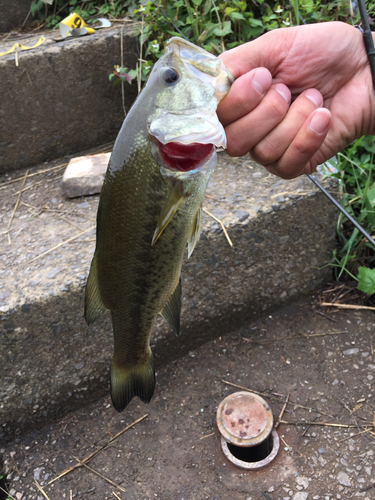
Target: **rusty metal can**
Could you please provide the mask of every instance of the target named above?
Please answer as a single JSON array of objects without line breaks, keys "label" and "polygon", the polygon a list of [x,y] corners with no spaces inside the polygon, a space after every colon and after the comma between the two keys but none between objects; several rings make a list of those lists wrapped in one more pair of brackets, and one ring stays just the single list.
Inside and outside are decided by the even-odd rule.
[{"label": "rusty metal can", "polygon": [[230,461],[239,467],[249,470],[255,470],[266,466],[274,459],[279,449],[279,439],[276,431],[272,430],[273,426],[273,417],[271,409],[264,399],[253,393],[243,391],[232,394],[223,400],[218,408],[217,415],[217,425],[222,436],[221,441],[223,452]]}]

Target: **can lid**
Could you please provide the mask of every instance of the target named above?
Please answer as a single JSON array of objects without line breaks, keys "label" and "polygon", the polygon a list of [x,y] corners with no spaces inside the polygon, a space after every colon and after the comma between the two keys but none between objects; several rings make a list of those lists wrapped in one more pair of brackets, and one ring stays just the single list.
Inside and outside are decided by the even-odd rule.
[{"label": "can lid", "polygon": [[237,446],[248,447],[254,446],[267,439],[272,430],[273,424],[273,416],[270,408],[264,399],[257,395],[252,393],[243,391],[232,394],[223,400],[218,408],[217,415],[217,424],[220,432],[226,441]]}]

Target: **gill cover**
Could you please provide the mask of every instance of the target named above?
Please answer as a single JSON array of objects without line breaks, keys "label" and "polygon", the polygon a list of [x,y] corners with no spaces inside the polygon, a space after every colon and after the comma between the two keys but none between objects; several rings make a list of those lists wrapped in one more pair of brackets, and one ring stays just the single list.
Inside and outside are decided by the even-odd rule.
[{"label": "gill cover", "polygon": [[202,49],[178,37],[174,37],[167,43],[165,56],[163,56],[164,64],[159,71],[159,78],[163,84],[164,88],[156,97],[155,110],[149,119],[148,126],[150,135],[154,137],[162,144],[177,142],[183,144],[200,143],[226,147],[226,138],[224,130],[217,117],[216,111],[218,103],[222,98],[228,92],[233,79],[221,60]]}]

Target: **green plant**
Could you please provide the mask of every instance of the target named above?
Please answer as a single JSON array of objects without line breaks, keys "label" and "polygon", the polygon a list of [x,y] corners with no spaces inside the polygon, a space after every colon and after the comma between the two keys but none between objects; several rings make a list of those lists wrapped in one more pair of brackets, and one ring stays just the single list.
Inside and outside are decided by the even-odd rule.
[{"label": "green plant", "polygon": [[[375,191],[373,159],[375,151],[374,136],[364,136],[354,142],[337,155],[336,159],[329,160],[326,165],[326,175],[337,178],[341,194],[341,204],[364,228],[369,234],[373,234],[375,229]],[[341,212],[337,222],[337,234],[338,246],[335,252],[335,261],[334,266],[336,278],[341,279],[347,276],[358,281],[358,289],[367,293],[375,293],[374,277],[375,269],[375,252],[372,246]]]}]

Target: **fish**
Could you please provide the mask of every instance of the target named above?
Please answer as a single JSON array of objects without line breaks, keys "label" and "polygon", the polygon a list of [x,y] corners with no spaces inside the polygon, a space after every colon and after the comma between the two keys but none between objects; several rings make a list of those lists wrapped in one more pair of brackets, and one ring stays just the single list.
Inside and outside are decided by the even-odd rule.
[{"label": "fish", "polygon": [[217,104],[229,91],[233,78],[220,59],[201,48],[181,38],[173,37],[167,42],[165,52],[154,66],[145,86],[126,117],[115,142],[102,187],[97,215],[96,245],[86,286],[84,318],[89,326],[109,309],[111,316],[114,340],[114,347],[110,376],[110,390],[113,406],[119,412],[123,411],[133,397],[138,396],[145,404],[151,400],[155,387],[155,366],[150,344],[151,331],[159,313],[166,320],[176,335],[180,336],[181,296],[181,268],[186,245],[190,256],[200,236],[202,203],[207,185],[217,162],[215,146],[227,147],[225,132],[216,114]]}]

